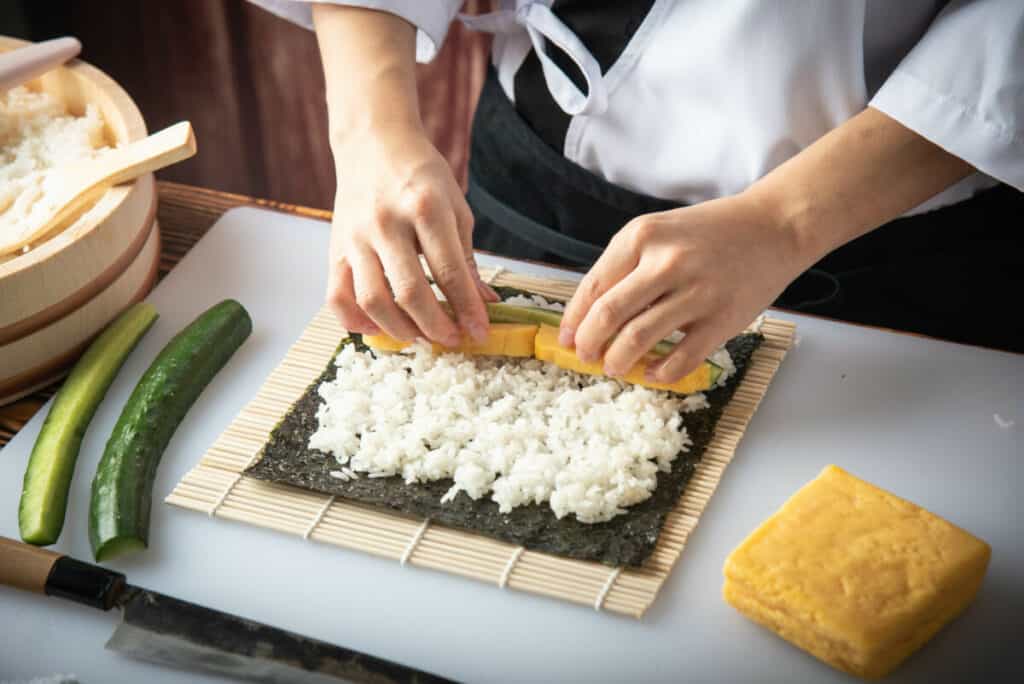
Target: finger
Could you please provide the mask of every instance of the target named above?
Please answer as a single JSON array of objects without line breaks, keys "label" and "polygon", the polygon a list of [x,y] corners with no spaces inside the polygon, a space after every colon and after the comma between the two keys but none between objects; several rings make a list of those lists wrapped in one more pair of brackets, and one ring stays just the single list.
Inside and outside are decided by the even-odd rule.
[{"label": "finger", "polygon": [[584,277],[570,301],[563,316],[560,327],[559,343],[563,346],[572,346],[575,342],[575,336],[579,326],[594,303],[607,291],[634,269],[639,261],[636,251],[621,242],[613,239],[596,263]]},{"label": "finger", "polygon": [[326,302],[345,330],[365,334],[378,334],[380,329],[366,313],[357,305],[355,291],[352,267],[346,258],[330,266],[326,298]]},{"label": "finger", "polygon": [[376,254],[366,248],[356,248],[353,254],[353,280],[356,303],[375,323],[392,337],[399,340],[410,342],[424,335],[410,317],[398,307],[394,299],[382,265]]},{"label": "finger", "polygon": [[477,287],[481,295],[485,302],[496,302],[500,301],[500,297],[494,289],[488,284],[483,281],[477,273],[476,282],[477,280]]},{"label": "finger", "polygon": [[641,266],[614,285],[596,300],[587,312],[576,330],[574,341],[578,356],[585,361],[591,361],[600,358],[607,343],[631,320],[646,309],[664,294],[664,288],[645,274]]},{"label": "finger", "polygon": [[485,302],[495,302],[500,301],[500,297],[489,284],[485,283],[480,276],[479,269],[475,260],[472,235],[475,222],[474,217],[464,197],[459,195],[454,207],[458,229],[459,238],[466,262],[471,274],[475,281],[482,297]]},{"label": "finger", "polygon": [[431,212],[421,212],[417,217],[415,226],[420,245],[434,279],[450,304],[462,328],[477,341],[486,340],[488,332],[486,309],[474,278],[467,263],[466,256],[459,234],[454,212],[444,209],[438,209]]},{"label": "finger", "polygon": [[394,242],[378,253],[382,265],[393,294],[394,301],[413,321],[424,337],[449,347],[457,347],[461,341],[461,336],[454,322],[441,307],[433,291],[430,287],[418,257],[409,241]]},{"label": "finger", "polygon": [[677,294],[672,296],[663,298],[628,322],[610,345],[604,357],[605,372],[610,375],[623,375],[661,340],[688,321],[684,295]]},{"label": "finger", "polygon": [[687,333],[683,340],[662,360],[648,367],[647,372],[648,379],[664,383],[672,383],[684,377],[695,370],[708,357],[714,352],[720,341],[714,332],[714,326],[705,321],[701,323],[692,323],[687,329]]}]

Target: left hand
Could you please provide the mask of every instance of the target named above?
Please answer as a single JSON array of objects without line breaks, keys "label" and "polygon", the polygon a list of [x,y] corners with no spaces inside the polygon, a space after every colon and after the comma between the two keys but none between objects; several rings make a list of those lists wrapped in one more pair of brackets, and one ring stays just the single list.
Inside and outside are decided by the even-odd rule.
[{"label": "left hand", "polygon": [[596,361],[603,355],[605,372],[612,376],[624,375],[654,345],[677,329],[686,334],[671,354],[648,370],[649,379],[671,383],[692,371],[723,342],[739,332],[776,299],[786,286],[811,264],[801,253],[796,237],[783,227],[763,201],[751,194],[742,194],[669,211],[640,216],[623,227],[582,281],[567,308],[561,324],[560,342],[565,346],[574,346],[583,361]]}]

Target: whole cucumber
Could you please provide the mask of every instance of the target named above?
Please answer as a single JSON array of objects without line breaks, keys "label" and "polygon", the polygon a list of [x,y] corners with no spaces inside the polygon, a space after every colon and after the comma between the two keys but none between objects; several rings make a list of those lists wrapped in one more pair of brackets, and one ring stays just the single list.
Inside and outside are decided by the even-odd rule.
[{"label": "whole cucumber", "polygon": [[90,421],[116,375],[133,348],[158,317],[155,307],[145,302],[140,302],[128,308],[96,338],[79,360],[58,392],[33,447],[26,470],[19,508],[19,530],[23,541],[37,545],[48,545],[56,542],[62,530],[65,518],[68,494],[81,444]]},{"label": "whole cucumber", "polygon": [[89,535],[95,559],[100,562],[147,546],[153,484],[160,459],[175,430],[201,392],[249,335],[252,329],[252,321],[244,307],[235,300],[225,300],[200,315],[168,343],[145,372],[127,401],[109,439],[93,480],[90,506]]}]

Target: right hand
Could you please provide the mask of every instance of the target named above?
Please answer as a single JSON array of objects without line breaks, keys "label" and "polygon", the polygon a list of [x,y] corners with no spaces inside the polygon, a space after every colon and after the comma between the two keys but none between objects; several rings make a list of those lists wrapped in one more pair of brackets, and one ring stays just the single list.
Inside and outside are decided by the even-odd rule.
[{"label": "right hand", "polygon": [[[407,341],[424,338],[449,346],[458,346],[463,332],[480,342],[487,337],[488,321],[484,300],[497,301],[496,293],[480,279],[472,252],[473,217],[449,165],[421,131],[400,126],[347,137],[333,146],[337,169],[337,184],[331,240],[327,301],[346,330],[374,335],[382,330],[396,339]],[[417,255],[424,254],[434,279],[450,304],[458,324],[443,310],[431,289]]]}]

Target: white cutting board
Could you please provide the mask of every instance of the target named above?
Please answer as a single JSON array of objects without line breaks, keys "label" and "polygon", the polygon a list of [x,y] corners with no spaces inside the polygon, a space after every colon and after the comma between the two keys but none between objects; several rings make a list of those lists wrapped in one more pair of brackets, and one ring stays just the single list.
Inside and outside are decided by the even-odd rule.
[{"label": "white cutting board", "polygon": [[[156,478],[150,550],[111,564],[139,585],[462,680],[478,682],[569,681],[807,682],[851,681],[739,616],[720,599],[721,567],[728,550],[825,465],[832,462],[942,514],[993,544],[993,560],[979,598],[967,613],[900,669],[892,681],[967,681],[1021,667],[1015,651],[1024,614],[1024,543],[1021,531],[1024,491],[1024,357],[797,317],[801,342],[785,361],[704,516],[656,603],[642,622],[389,561],[169,506],[161,501],[259,387],[322,301],[328,224],[261,210],[239,209],[227,213],[150,296],[162,316],[126,364],[98,412],[84,442],[71,493],[67,523],[57,549],[89,561],[86,522],[89,483],[107,437],[135,381],[165,342],[204,309],[227,296],[241,300],[255,319],[254,333],[204,393],[169,445]],[[0,680],[71,672],[87,683],[223,681],[130,661],[103,649],[116,615],[0,587]],[[44,410],[0,454],[0,534],[17,537],[16,507],[25,465]],[[548,276],[556,271],[481,257],[481,261]],[[996,412],[1017,422],[1012,429],[999,429],[992,418]]]}]

